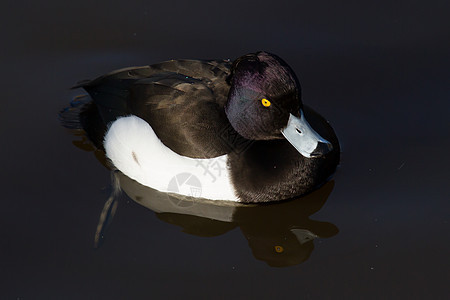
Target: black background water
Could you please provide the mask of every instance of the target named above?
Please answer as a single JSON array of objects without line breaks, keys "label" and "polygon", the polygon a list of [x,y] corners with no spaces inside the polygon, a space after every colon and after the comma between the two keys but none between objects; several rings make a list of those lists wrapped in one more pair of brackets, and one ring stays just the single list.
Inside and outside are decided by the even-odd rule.
[{"label": "black background water", "polygon": [[[376,1],[366,2],[262,1],[253,3],[200,1],[129,1],[83,1],[74,2],[6,1],[1,13],[1,66],[2,98],[0,110],[2,200],[0,212],[0,295],[2,299],[141,299],[170,297],[207,298],[339,298],[444,299],[449,295],[449,160],[450,132],[449,121],[450,29],[448,1]],[[329,119],[341,139],[343,151],[341,165],[335,177],[334,188],[322,209],[310,218],[334,224],[340,231],[334,237],[314,240],[315,248],[306,262],[286,268],[274,268],[253,256],[247,240],[238,228],[212,238],[185,234],[176,226],[163,222],[149,210],[123,196],[102,248],[93,249],[93,238],[99,215],[109,192],[110,175],[91,153],[81,151],[71,144],[75,138],[58,125],[57,114],[79,92],[67,89],[79,80],[94,77],[121,67],[147,64],[174,58],[233,58],[259,49],[277,53],[293,67],[302,82],[304,101]]]}]

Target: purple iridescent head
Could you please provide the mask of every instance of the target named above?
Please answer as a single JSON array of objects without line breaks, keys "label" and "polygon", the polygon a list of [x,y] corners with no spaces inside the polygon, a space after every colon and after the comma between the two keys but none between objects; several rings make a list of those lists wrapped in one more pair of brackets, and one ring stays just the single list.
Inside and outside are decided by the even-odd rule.
[{"label": "purple iridescent head", "polygon": [[320,137],[309,125],[303,117],[300,85],[294,72],[282,59],[275,55],[264,51],[245,55],[235,60],[232,66],[229,81],[231,85],[225,110],[228,120],[236,131],[245,138],[253,140],[266,140],[286,138],[303,155],[307,157],[320,156],[314,154],[318,145],[322,143],[328,144],[325,148],[329,148],[330,143]]},{"label": "purple iridescent head", "polygon": [[282,138],[280,130],[285,127],[288,121],[290,112],[294,115],[299,116],[299,111],[302,105],[300,91],[300,86],[295,74],[292,70],[282,59],[275,55],[265,52],[259,52],[252,54],[248,54],[239,58],[232,65],[231,86],[226,107],[226,113],[230,122],[237,132],[248,139],[257,140],[262,140]]}]

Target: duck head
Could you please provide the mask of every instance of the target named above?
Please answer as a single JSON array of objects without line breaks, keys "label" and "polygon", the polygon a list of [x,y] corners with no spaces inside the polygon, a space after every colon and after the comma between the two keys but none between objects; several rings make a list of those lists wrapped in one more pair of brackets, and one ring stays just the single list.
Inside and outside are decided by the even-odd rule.
[{"label": "duck head", "polygon": [[229,121],[235,130],[246,139],[255,140],[268,140],[285,138],[304,156],[309,158],[322,156],[332,149],[331,143],[321,137],[308,123],[302,111],[301,90],[297,77],[291,68],[278,56],[265,52],[259,52],[245,55],[234,61],[229,79],[231,85],[227,103],[225,107],[225,112]]}]

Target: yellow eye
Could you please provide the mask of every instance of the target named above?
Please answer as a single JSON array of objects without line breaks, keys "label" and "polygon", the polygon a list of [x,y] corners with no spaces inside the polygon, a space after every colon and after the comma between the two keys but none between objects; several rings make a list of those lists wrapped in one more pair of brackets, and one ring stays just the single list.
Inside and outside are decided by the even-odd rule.
[{"label": "yellow eye", "polygon": [[277,253],[281,253],[285,250],[284,249],[282,246],[278,245],[277,244],[274,248]]},{"label": "yellow eye", "polygon": [[266,107],[269,107],[271,104],[272,103],[268,100],[264,98],[261,100],[262,105]]}]

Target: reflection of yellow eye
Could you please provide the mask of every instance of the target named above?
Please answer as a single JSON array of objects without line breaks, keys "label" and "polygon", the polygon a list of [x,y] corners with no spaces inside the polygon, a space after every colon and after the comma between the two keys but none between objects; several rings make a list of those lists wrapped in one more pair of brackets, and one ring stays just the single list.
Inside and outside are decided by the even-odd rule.
[{"label": "reflection of yellow eye", "polygon": [[282,253],[284,250],[285,249],[281,246],[278,245],[274,247],[275,251],[278,253]]},{"label": "reflection of yellow eye", "polygon": [[264,98],[261,100],[262,105],[266,107],[269,107],[271,104],[272,103],[268,100]]}]

